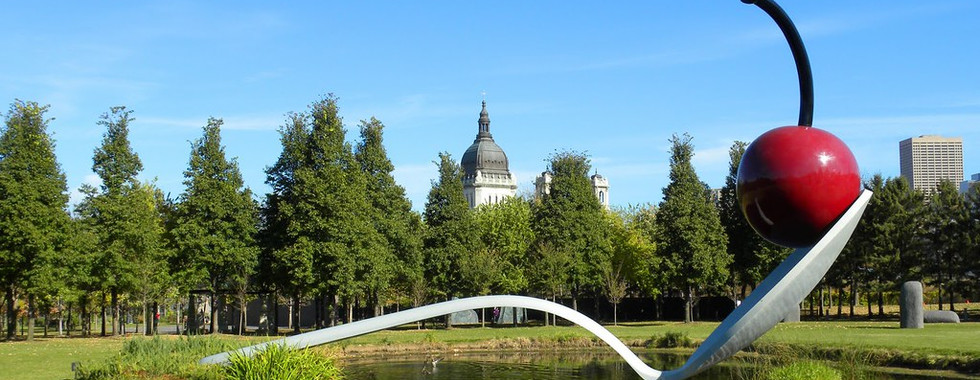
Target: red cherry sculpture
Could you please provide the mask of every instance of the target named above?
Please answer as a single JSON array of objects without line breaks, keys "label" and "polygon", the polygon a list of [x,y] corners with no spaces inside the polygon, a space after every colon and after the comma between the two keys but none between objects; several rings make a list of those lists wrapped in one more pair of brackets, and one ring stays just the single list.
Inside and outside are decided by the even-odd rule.
[{"label": "red cherry sculpture", "polygon": [[855,157],[843,142],[828,132],[812,127],[813,111],[813,90],[812,75],[806,51],[798,32],[788,15],[772,0],[741,0],[745,3],[756,5],[768,14],[780,28],[789,43],[796,64],[800,86],[800,114],[797,126],[780,127],[767,132],[749,145],[740,163],[737,178],[737,194],[741,208],[749,223],[763,238],[780,245],[798,248],[814,245],[838,218],[857,198],[860,192],[860,177]]},{"label": "red cherry sculpture", "polygon": [[776,244],[797,248],[810,246],[816,243],[843,212],[850,206],[860,193],[861,183],[857,162],[848,147],[834,135],[817,128],[800,126],[785,126],[766,132],[749,145],[740,163],[737,178],[737,194],[741,208],[749,223],[762,237]]}]

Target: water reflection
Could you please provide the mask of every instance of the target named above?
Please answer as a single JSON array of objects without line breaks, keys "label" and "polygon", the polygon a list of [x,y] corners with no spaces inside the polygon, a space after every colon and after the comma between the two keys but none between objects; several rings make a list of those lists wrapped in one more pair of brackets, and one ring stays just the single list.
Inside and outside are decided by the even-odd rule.
[{"label": "water reflection", "polygon": [[[367,358],[348,359],[344,361],[346,378],[354,380],[387,379],[461,379],[465,380],[532,379],[580,379],[599,380],[640,379],[618,355],[602,352],[584,351],[558,352],[531,352],[483,353],[374,356]],[[706,380],[739,379],[753,379],[757,377],[756,370],[750,361],[735,359],[714,367],[692,379]],[[677,368],[686,360],[685,356],[647,352],[641,355],[642,359],[655,368]],[[879,373],[865,373],[862,377],[866,379],[882,380],[913,379],[941,379],[944,377],[924,377],[921,373],[913,375],[899,375]]]}]

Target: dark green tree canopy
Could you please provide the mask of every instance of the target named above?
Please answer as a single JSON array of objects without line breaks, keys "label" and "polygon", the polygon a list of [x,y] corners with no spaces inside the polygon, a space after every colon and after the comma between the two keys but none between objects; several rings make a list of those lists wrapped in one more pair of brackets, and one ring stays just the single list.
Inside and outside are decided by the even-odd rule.
[{"label": "dark green tree canopy", "polygon": [[460,264],[463,256],[476,252],[480,245],[478,230],[473,216],[463,192],[461,170],[459,164],[454,161],[449,153],[444,152],[439,154],[440,159],[437,163],[440,177],[433,184],[428,195],[424,218],[427,228],[424,243],[425,255],[424,274],[437,292],[447,295],[458,295],[463,291]]},{"label": "dark green tree canopy", "polygon": [[[657,248],[665,257],[665,264],[669,267],[673,286],[684,291],[690,311],[692,291],[705,290],[722,286],[728,278],[732,257],[727,251],[727,237],[721,224],[717,209],[710,199],[708,186],[700,181],[691,163],[694,153],[692,138],[686,134],[681,136],[675,135],[671,138],[670,182],[663,192],[664,196],[657,215],[659,230]],[[685,320],[690,321],[689,312]]]},{"label": "dark green tree canopy", "polygon": [[608,236],[603,214],[604,210],[594,193],[588,175],[591,167],[588,156],[583,153],[568,151],[553,154],[550,158],[548,168],[552,175],[552,181],[548,192],[534,210],[534,228],[539,244],[548,244],[557,252],[567,252],[573,257],[571,269],[571,288],[573,292],[601,290],[603,282],[603,268],[607,268],[610,252]]},{"label": "dark green tree canopy", "polygon": [[93,170],[101,179],[103,192],[110,193],[120,190],[124,184],[132,185],[143,166],[137,154],[132,150],[128,139],[129,129],[129,123],[134,120],[131,116],[132,111],[123,106],[111,107],[110,112],[102,115],[98,124],[106,127],[106,131],[103,137],[102,145],[96,149],[93,159]]},{"label": "dark green tree canopy", "polygon": [[173,231],[181,257],[178,261],[190,286],[203,285],[213,291],[240,280],[241,267],[255,266],[256,252],[253,242],[257,224],[257,207],[248,189],[244,187],[242,178],[236,162],[226,158],[221,141],[220,128],[223,123],[221,119],[210,118],[203,130],[203,136],[192,143],[188,169],[184,172],[186,188],[178,204],[176,227]]}]

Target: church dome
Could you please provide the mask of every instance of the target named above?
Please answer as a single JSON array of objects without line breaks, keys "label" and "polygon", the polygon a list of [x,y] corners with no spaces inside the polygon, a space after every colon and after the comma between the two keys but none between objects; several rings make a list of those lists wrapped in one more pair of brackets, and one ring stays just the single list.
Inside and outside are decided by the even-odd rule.
[{"label": "church dome", "polygon": [[478,170],[483,174],[509,174],[508,163],[507,157],[503,150],[495,143],[489,129],[490,120],[486,108],[486,102],[484,101],[483,106],[478,123],[479,125],[479,131],[475,140],[462,156],[461,163],[464,177],[469,177],[474,176]]}]

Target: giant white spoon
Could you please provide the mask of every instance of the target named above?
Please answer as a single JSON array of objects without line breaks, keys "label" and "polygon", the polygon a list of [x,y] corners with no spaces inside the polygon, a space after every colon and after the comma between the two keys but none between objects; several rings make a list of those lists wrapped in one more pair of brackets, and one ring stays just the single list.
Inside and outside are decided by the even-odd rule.
[{"label": "giant white spoon", "polygon": [[284,338],[210,356],[201,360],[200,364],[216,364],[227,363],[231,355],[251,356],[269,345],[281,345],[293,348],[305,348],[465,310],[493,307],[521,307],[555,314],[590,331],[610,346],[644,379],[682,379],[692,376],[733,355],[772,328],[810,293],[829,269],[851,236],[873,193],[865,189],[850,207],[814,246],[795,250],[711,333],[681,368],[663,372],[647,365],[613,334],[585,315],[562,305],[537,298],[507,295],[475,297],[448,301]]}]

